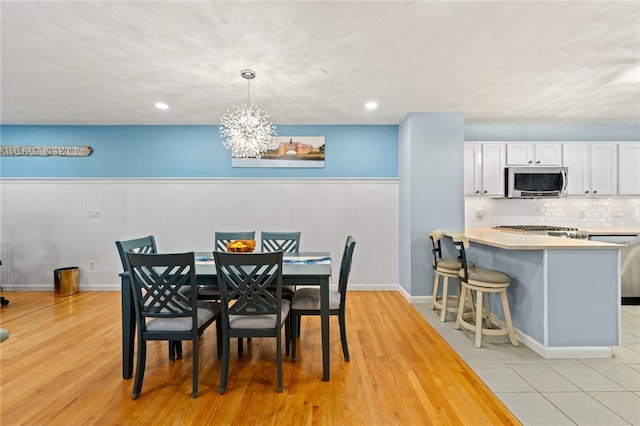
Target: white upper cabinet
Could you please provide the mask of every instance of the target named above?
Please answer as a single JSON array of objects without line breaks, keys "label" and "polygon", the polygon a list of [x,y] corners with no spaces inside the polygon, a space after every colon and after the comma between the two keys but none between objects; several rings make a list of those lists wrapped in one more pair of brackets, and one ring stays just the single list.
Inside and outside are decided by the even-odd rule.
[{"label": "white upper cabinet", "polygon": [[563,165],[568,167],[568,180],[567,189],[568,195],[615,195],[617,191],[617,143],[585,143],[577,142],[562,144],[562,153]]},{"label": "white upper cabinet", "polygon": [[506,144],[500,143],[484,142],[486,143],[465,143],[464,150],[464,181],[465,195],[499,196],[500,197],[504,196],[504,169],[506,165]]},{"label": "white upper cabinet", "polygon": [[562,143],[540,143],[542,142],[532,143],[524,142],[522,143],[507,143],[507,153],[506,164],[509,166],[558,166],[562,165]]},{"label": "white upper cabinet", "polygon": [[622,143],[618,144],[618,178],[618,194],[623,195],[640,195],[640,142],[634,143]]},{"label": "white upper cabinet", "polygon": [[481,170],[481,144],[471,143],[464,143],[464,191],[465,195],[480,195],[482,189]]}]

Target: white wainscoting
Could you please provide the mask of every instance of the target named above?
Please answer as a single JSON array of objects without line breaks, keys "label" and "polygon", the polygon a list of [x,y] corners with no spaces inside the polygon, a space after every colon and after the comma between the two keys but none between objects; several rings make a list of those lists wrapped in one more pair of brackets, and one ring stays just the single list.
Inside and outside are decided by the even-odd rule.
[{"label": "white wainscoting", "polygon": [[[114,242],[154,234],[160,252],[212,251],[214,231],[255,230],[258,237],[260,230],[283,231],[301,231],[301,247],[303,251],[330,251],[335,262],[333,284],[337,284],[340,256],[347,235],[353,235],[357,241],[350,280],[351,289],[398,289],[398,201],[399,181],[395,179],[41,179],[2,179],[0,183],[0,261],[0,284],[7,290],[52,290],[56,268],[75,266],[80,267],[80,290],[118,290],[121,265]],[[100,218],[90,218],[89,211],[99,210]],[[91,261],[95,261],[95,269],[90,269]]]}]

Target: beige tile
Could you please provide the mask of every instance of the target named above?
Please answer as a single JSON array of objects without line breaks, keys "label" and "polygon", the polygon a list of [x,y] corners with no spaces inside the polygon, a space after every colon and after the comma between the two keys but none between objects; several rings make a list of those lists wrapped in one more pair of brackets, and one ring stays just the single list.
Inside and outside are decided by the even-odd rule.
[{"label": "beige tile", "polygon": [[511,365],[511,368],[522,377],[539,392],[575,392],[581,390],[555,370],[549,366],[544,364],[523,364],[521,365]]},{"label": "beige tile", "polygon": [[476,365],[472,368],[478,375],[493,392],[535,392],[535,389],[530,385],[520,376],[507,365]]},{"label": "beige tile", "polygon": [[601,373],[587,365],[583,364],[557,364],[550,367],[557,371],[574,384],[584,391],[626,391],[626,389],[615,382],[611,380]]},{"label": "beige tile", "polygon": [[583,392],[546,392],[542,394],[547,399],[573,421],[577,424],[586,426],[590,425],[597,426],[608,425],[606,426],[623,425],[629,425],[629,423],[597,400],[588,394]]},{"label": "beige tile", "polygon": [[640,396],[631,392],[589,392],[590,395],[628,422],[634,425],[640,425]]},{"label": "beige tile", "polygon": [[570,425],[574,426],[574,423],[556,407],[539,393],[530,393],[519,392],[515,393],[496,393],[497,396],[518,419],[524,426],[545,426],[550,425],[559,426]]},{"label": "beige tile", "polygon": [[640,352],[640,343],[635,343],[631,344],[624,344],[623,346],[635,352]]},{"label": "beige tile", "polygon": [[620,332],[620,342],[622,345],[631,344],[640,344],[640,333],[637,335],[632,334],[625,331]]},{"label": "beige tile", "polygon": [[610,379],[614,381],[628,390],[635,392],[640,391],[640,371],[629,366],[630,365],[616,364],[591,364],[591,367]]},{"label": "beige tile", "polygon": [[629,363],[633,363],[635,364],[640,363],[640,353],[634,351],[624,346],[617,346],[613,348],[613,358],[625,364]]}]

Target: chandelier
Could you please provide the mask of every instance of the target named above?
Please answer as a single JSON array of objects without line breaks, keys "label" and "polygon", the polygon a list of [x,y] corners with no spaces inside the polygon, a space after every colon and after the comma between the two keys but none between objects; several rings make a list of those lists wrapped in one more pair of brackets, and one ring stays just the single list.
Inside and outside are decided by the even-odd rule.
[{"label": "chandelier", "polygon": [[251,157],[258,158],[267,150],[272,140],[272,136],[276,136],[276,127],[272,125],[268,118],[268,114],[250,103],[250,82],[256,75],[254,71],[247,69],[241,70],[241,76],[248,81],[247,104],[243,104],[229,108],[221,118],[219,129],[223,142],[224,147],[231,150],[232,157],[239,158],[247,158]]}]

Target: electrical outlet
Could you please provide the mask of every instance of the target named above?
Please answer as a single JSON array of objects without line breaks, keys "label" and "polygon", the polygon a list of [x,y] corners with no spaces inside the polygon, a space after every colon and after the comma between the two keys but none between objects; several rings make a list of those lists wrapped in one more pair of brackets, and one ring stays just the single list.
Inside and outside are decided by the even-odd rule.
[{"label": "electrical outlet", "polygon": [[91,218],[101,218],[101,211],[98,209],[90,209],[88,212],[88,217]]},{"label": "electrical outlet", "polygon": [[477,209],[476,207],[475,213],[476,217],[483,217],[484,215],[484,207],[478,207]]},{"label": "electrical outlet", "polygon": [[89,263],[89,268],[93,270],[94,269],[96,268],[96,262],[95,260],[91,260]]},{"label": "electrical outlet", "polygon": [[623,215],[622,211],[619,210],[615,212],[614,215],[615,218],[622,218],[623,216]]}]

